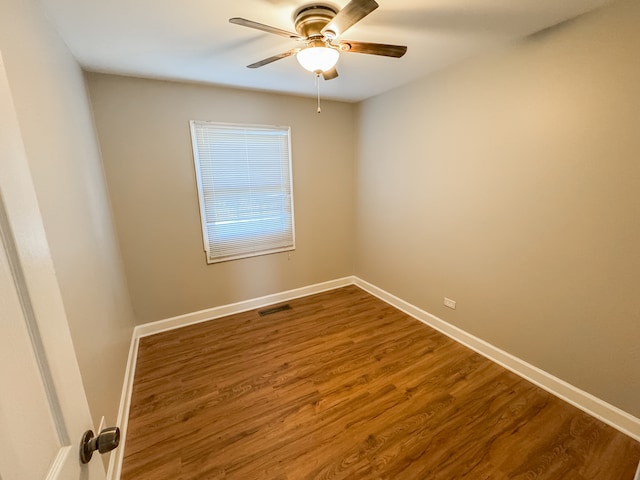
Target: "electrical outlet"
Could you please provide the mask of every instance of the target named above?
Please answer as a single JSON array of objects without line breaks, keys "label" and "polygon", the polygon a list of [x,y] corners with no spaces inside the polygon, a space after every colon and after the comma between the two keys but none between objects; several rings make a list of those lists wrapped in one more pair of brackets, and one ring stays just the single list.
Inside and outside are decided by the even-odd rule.
[{"label": "electrical outlet", "polygon": [[452,309],[456,309],[456,301],[453,300],[446,297],[444,297],[444,305]]}]

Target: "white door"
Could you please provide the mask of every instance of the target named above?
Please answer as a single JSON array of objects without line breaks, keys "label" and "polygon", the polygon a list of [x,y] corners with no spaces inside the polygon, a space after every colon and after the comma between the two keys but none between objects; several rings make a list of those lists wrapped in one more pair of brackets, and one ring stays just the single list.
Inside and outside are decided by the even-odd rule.
[{"label": "white door", "polygon": [[98,453],[88,465],[80,465],[79,446],[83,432],[93,427],[50,254],[48,247],[2,58],[0,53],[0,480],[76,479],[97,480],[106,478]]}]

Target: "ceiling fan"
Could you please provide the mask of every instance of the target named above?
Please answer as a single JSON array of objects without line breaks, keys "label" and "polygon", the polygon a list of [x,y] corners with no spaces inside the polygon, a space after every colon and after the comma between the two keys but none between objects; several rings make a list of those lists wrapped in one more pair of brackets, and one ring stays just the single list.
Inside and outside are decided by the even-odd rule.
[{"label": "ceiling fan", "polygon": [[399,58],[407,52],[407,46],[392,45],[344,40],[336,40],[352,26],[364,18],[379,6],[375,0],[351,0],[345,7],[339,10],[329,4],[309,4],[296,10],[293,16],[296,33],[242,18],[236,17],[229,19],[231,23],[252,28],[299,41],[305,45],[248,65],[247,68],[257,68],[295,54],[300,64],[306,69],[319,75],[328,80],[338,77],[338,73],[335,67],[339,57],[340,52],[345,52],[368,54]]}]

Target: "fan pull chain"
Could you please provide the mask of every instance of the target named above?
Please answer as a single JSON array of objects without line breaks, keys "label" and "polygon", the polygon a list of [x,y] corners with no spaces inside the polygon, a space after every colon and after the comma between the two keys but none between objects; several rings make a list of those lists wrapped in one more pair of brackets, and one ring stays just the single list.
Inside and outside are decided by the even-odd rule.
[{"label": "fan pull chain", "polygon": [[321,113],[320,100],[320,73],[316,71],[316,75],[315,82],[316,80],[317,98],[317,114]]}]

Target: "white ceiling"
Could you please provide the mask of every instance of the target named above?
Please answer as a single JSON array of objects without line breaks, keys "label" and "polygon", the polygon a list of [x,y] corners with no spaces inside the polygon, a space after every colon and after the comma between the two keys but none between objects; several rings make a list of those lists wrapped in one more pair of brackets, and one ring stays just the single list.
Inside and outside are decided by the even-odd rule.
[{"label": "white ceiling", "polygon": [[[302,0],[40,0],[48,16],[81,65],[88,70],[155,78],[183,80],[312,96],[315,92],[314,76],[300,67],[293,56],[256,69],[247,69],[246,65],[299,46],[297,41],[228,23],[229,17],[242,17],[294,32],[292,16],[296,9],[311,2]],[[342,54],[337,66],[340,76],[332,81],[321,81],[322,97],[350,101],[359,101],[428,74],[469,56],[546,28],[611,2],[607,0],[378,0],[380,7],[349,30],[342,39],[408,45],[407,55],[399,59],[352,53]],[[331,4],[341,9],[349,0],[337,0]]]}]

